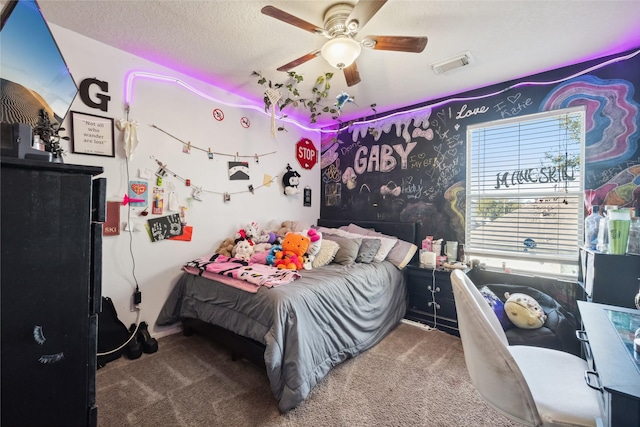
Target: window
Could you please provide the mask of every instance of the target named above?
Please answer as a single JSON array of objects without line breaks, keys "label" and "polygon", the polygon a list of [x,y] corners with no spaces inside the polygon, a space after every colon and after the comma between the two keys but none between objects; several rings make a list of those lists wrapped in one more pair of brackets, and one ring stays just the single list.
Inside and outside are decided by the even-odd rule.
[{"label": "window", "polygon": [[469,126],[467,130],[466,241],[465,250],[471,257],[479,259],[490,267],[509,268],[515,271],[526,271],[550,275],[577,276],[578,252],[583,237],[583,194],[584,182],[581,164],[584,154],[584,108],[571,108]]}]

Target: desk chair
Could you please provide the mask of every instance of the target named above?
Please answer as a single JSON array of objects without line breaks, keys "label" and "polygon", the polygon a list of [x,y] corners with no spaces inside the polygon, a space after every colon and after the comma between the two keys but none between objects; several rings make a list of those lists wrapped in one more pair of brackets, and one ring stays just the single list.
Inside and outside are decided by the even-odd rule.
[{"label": "desk chair", "polygon": [[529,346],[509,346],[506,336],[497,318],[472,281],[461,270],[453,270],[451,276],[459,328],[466,364],[473,384],[485,401],[496,410],[514,420],[529,426],[596,426],[596,418],[600,416],[598,392],[587,385],[584,379],[585,372],[588,368],[586,362],[578,357],[561,351]]}]

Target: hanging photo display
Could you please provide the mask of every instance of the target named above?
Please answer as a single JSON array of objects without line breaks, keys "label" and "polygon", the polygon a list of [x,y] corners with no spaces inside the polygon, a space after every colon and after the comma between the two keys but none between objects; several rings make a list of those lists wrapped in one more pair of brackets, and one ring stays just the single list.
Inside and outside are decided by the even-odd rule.
[{"label": "hanging photo display", "polygon": [[232,180],[248,180],[250,179],[248,162],[228,161],[229,179]]},{"label": "hanging photo display", "polygon": [[183,235],[183,227],[180,220],[180,215],[177,213],[171,215],[155,218],[151,218],[147,220],[152,240],[154,242],[167,239],[171,237]]}]

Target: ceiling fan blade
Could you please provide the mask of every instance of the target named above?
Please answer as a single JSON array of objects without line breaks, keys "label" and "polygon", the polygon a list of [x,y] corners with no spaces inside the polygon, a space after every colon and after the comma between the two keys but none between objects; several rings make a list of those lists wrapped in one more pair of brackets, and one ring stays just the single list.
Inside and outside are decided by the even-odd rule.
[{"label": "ceiling fan blade", "polygon": [[261,12],[266,15],[282,21],[284,22],[315,34],[322,33],[324,32],[324,30],[315,25],[279,9],[273,6],[268,5],[262,8]]},{"label": "ceiling fan blade", "polygon": [[279,71],[288,71],[312,59],[316,58],[320,54],[320,50],[316,50],[316,51],[309,53],[290,62],[276,69]]},{"label": "ceiling fan blade", "polygon": [[348,87],[354,86],[361,81],[357,65],[355,61],[351,65],[343,69],[343,71]]},{"label": "ceiling fan blade", "polygon": [[[388,0],[360,0],[355,5],[350,15],[346,20],[347,28],[356,32],[364,26],[378,11]],[[358,21],[355,27],[348,25],[354,21]]]},{"label": "ceiling fan blade", "polygon": [[397,51],[419,53],[425,49],[428,39],[427,37],[394,36],[367,36],[363,42],[363,46],[367,46],[367,41],[371,40],[375,42],[374,46],[372,48],[375,50],[382,50]]}]

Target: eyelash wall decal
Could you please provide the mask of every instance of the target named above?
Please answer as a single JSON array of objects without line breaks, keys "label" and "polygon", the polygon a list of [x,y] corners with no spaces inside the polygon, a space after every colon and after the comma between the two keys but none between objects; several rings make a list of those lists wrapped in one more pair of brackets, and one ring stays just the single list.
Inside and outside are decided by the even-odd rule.
[{"label": "eyelash wall decal", "polygon": [[42,326],[36,325],[33,330],[33,335],[34,339],[39,345],[43,345],[46,340],[45,335],[44,337]]},{"label": "eyelash wall decal", "polygon": [[65,353],[61,352],[56,354],[50,355],[42,355],[38,360],[40,363],[45,364],[50,364],[59,362],[63,360],[64,358],[64,354]]}]

